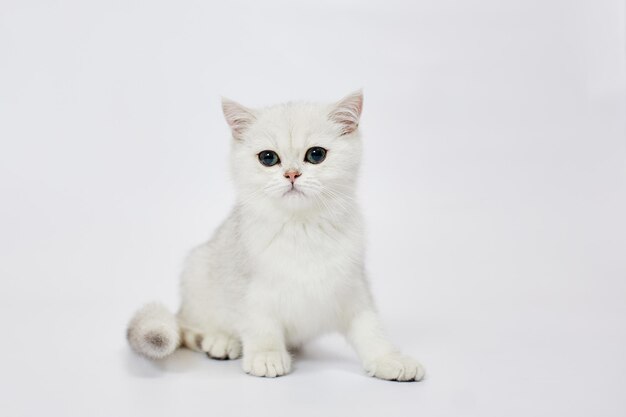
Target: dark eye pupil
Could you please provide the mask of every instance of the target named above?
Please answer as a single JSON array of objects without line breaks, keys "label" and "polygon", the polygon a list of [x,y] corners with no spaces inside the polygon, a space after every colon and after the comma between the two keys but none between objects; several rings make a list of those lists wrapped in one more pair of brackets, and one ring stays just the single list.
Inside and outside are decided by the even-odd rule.
[{"label": "dark eye pupil", "polygon": [[311,163],[316,164],[322,162],[325,158],[326,154],[326,150],[324,148],[318,147],[313,147],[308,150],[306,156],[306,160]]},{"label": "dark eye pupil", "polygon": [[261,163],[266,166],[272,166],[278,163],[279,161],[278,155],[273,151],[261,151],[258,156]]}]

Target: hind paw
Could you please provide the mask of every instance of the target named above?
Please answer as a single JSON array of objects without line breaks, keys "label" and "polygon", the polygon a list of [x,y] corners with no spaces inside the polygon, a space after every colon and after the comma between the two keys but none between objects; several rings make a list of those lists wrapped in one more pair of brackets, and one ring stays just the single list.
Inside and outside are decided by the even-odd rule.
[{"label": "hind paw", "polygon": [[242,349],[240,341],[233,337],[224,333],[219,332],[211,334],[204,335],[199,345],[201,350],[207,354],[210,358],[223,360],[230,359],[236,359],[240,357]]}]

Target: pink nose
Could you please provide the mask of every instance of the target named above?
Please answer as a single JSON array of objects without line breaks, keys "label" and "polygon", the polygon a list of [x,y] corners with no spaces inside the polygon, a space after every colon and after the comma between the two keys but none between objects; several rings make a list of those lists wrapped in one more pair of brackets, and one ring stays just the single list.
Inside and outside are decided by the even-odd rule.
[{"label": "pink nose", "polygon": [[294,170],[290,170],[285,172],[284,177],[289,179],[292,184],[295,183],[296,178],[300,176],[302,174],[299,172]]}]

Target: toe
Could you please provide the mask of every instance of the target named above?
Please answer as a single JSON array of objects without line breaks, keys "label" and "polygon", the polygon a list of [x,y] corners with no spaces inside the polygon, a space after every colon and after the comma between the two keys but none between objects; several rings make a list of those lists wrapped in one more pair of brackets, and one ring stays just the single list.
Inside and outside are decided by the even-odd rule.
[{"label": "toe", "polygon": [[229,360],[230,359],[236,359],[240,357],[241,355],[241,345],[239,341],[233,338],[229,342],[227,348],[227,352]]},{"label": "toe", "polygon": [[201,347],[202,351],[207,353],[208,354],[209,354],[215,341],[215,337],[211,336],[205,335],[203,339],[202,338]]},{"label": "toe", "polygon": [[219,359],[226,359],[227,355],[226,351],[227,347],[228,339],[224,338],[218,338],[212,346],[210,352],[209,350],[209,354],[212,358]]}]

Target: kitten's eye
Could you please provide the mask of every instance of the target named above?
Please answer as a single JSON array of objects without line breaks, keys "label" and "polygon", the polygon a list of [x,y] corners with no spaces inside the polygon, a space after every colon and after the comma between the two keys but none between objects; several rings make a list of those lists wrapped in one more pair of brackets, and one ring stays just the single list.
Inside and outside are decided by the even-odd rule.
[{"label": "kitten's eye", "polygon": [[327,150],[321,147],[313,147],[309,149],[306,151],[305,161],[309,162],[313,164],[318,164],[324,161],[326,154]]},{"label": "kitten's eye", "polygon": [[273,166],[280,162],[280,160],[276,152],[269,150],[263,150],[265,151],[261,151],[258,155],[259,160],[263,165],[268,166],[268,167]]}]

